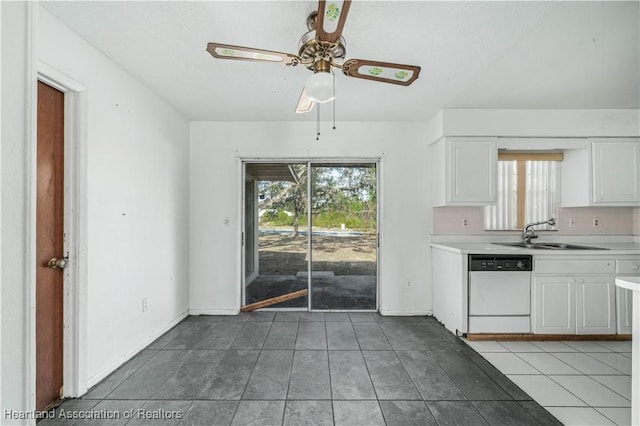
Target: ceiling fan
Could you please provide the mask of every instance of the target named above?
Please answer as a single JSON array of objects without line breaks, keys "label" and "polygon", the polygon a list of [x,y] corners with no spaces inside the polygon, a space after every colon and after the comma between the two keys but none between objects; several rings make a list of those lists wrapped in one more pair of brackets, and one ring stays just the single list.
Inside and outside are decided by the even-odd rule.
[{"label": "ceiling fan", "polygon": [[313,11],[307,18],[308,31],[300,38],[298,54],[286,53],[218,43],[208,43],[207,50],[214,58],[224,59],[282,63],[288,66],[303,65],[314,73],[306,82],[296,108],[296,112],[303,113],[311,111],[316,103],[327,102],[335,98],[333,68],[341,69],[345,76],[407,86],[418,78],[421,68],[417,66],[360,59],[345,60],[346,48],[342,33],[352,0],[319,0],[317,11]]}]

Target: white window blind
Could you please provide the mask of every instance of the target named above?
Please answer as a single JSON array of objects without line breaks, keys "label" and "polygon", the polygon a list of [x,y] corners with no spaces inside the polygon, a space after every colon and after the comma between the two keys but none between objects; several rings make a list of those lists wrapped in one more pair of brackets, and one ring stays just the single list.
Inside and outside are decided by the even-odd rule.
[{"label": "white window blind", "polygon": [[[556,217],[559,203],[559,163],[555,161],[524,161],[525,166],[524,205],[524,223],[528,223],[546,220],[552,217]],[[496,205],[485,207],[485,230],[512,230],[521,228],[518,224],[518,161],[499,161],[497,172],[497,201]],[[547,229],[554,229],[548,225]]]}]

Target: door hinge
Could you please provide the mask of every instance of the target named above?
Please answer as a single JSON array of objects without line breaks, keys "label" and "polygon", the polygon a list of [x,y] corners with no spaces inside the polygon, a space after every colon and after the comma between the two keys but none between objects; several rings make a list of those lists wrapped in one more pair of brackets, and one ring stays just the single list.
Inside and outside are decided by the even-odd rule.
[{"label": "door hinge", "polygon": [[380,233],[378,233],[377,236],[377,248],[380,248]]},{"label": "door hinge", "polygon": [[244,247],[244,232],[242,232],[241,235],[241,247]]}]

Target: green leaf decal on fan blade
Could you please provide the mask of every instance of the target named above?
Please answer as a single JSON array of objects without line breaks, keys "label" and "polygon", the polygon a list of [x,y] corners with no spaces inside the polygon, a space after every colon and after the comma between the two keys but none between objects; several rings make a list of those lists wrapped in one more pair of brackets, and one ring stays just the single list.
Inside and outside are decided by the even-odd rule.
[{"label": "green leaf decal on fan blade", "polygon": [[340,9],[337,7],[335,3],[330,3],[327,7],[325,14],[325,15],[328,20],[334,21],[339,18],[340,13]]}]

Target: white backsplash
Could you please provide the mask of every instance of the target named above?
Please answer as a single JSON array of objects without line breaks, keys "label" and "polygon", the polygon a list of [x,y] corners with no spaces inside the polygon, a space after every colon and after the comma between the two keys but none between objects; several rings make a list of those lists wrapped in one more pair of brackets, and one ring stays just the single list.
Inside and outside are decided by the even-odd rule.
[{"label": "white backsplash", "polygon": [[[640,208],[622,207],[581,207],[579,208],[561,208],[556,219],[558,231],[548,231],[552,235],[640,235]],[[484,231],[484,207],[438,207],[433,209],[433,235],[518,235],[520,231]],[[593,227],[593,218],[598,218],[598,227]],[[569,227],[570,218],[575,220],[575,226]],[[544,235],[546,231],[540,231],[539,234]]]}]

